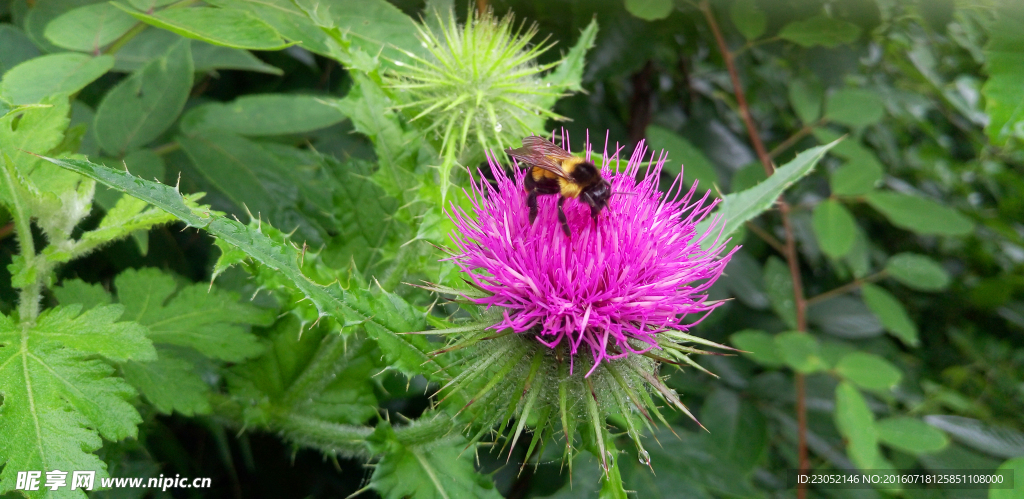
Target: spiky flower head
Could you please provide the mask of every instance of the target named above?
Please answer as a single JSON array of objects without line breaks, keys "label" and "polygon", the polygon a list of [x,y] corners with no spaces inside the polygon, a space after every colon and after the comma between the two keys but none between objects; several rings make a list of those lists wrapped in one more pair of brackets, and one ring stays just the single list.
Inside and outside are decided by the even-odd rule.
[{"label": "spiky flower head", "polygon": [[386,82],[400,103],[398,107],[412,114],[411,121],[425,121],[429,132],[439,141],[442,161],[440,168],[442,192],[447,188],[451,169],[457,163],[470,164],[483,160],[485,150],[504,149],[513,139],[541,131],[547,118],[563,119],[548,109],[565,89],[565,85],[545,81],[541,74],[562,62],[540,65],[536,59],[553,44],[529,45],[537,31],[535,25],[516,24],[511,14],[498,20],[489,9],[481,13],[470,14],[467,22],[460,26],[451,13],[443,17],[435,12],[436,21],[434,30],[427,24],[418,25],[418,36],[428,55],[422,57],[406,52],[414,64],[396,63],[398,68],[386,75]]},{"label": "spiky flower head", "polygon": [[[665,193],[657,189],[666,155],[645,157],[646,149],[641,143],[620,172],[612,172],[606,159],[600,167],[614,194],[595,222],[588,206],[573,198],[563,205],[572,235],[566,236],[557,217],[556,196],[540,196],[537,221],[530,224],[524,180],[527,170],[519,167],[510,174],[489,157],[493,185],[478,175],[472,183],[472,214],[455,206],[450,215],[458,229],[451,258],[462,270],[473,289],[461,292],[462,298],[484,310],[479,322],[450,332],[457,338],[447,351],[472,346],[463,371],[444,388],[448,397],[463,391],[469,396],[464,409],[486,397],[490,407],[499,407],[494,423],[504,426],[514,413],[524,422],[532,410],[542,415],[560,414],[567,442],[571,448],[573,427],[568,420],[579,419],[589,426],[606,467],[604,420],[609,413],[638,416],[650,424],[658,409],[649,396],[653,393],[689,415],[677,395],[658,378],[658,366],[665,362],[702,369],[689,355],[710,353],[692,344],[729,348],[690,334],[689,329],[722,303],[708,300],[706,292],[722,272],[733,252],[723,254],[726,242],[718,240],[716,223],[701,231],[698,225],[716,205],[707,192],[700,194],[695,184],[687,189],[680,174]],[[632,416],[626,418],[629,434],[645,456]],[[597,159],[587,147],[586,160]]]}]

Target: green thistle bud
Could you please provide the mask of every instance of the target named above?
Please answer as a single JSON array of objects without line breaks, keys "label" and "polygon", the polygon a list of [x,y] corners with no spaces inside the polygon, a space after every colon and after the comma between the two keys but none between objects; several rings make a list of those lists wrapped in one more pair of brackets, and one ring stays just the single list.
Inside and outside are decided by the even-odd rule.
[{"label": "green thistle bud", "polygon": [[406,56],[414,62],[410,64],[394,61],[398,68],[385,76],[385,81],[399,103],[398,107],[410,115],[413,122],[424,122],[428,133],[439,143],[442,161],[439,167],[442,196],[447,189],[451,170],[456,163],[468,165],[484,160],[484,151],[503,149],[525,136],[542,133],[546,118],[565,119],[548,110],[565,90],[579,83],[546,80],[541,74],[564,61],[541,65],[536,59],[554,45],[546,42],[531,46],[529,41],[537,34],[536,26],[516,25],[511,14],[498,20],[489,10],[481,14],[472,15],[465,25],[457,25],[454,14],[443,17],[436,13],[436,29],[423,25],[418,26],[418,37],[429,55],[422,57],[407,52]]}]

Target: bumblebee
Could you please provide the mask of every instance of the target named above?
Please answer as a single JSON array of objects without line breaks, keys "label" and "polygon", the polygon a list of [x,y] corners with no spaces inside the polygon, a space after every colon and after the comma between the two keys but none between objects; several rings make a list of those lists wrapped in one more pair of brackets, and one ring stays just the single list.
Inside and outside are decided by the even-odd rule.
[{"label": "bumblebee", "polygon": [[571,233],[563,207],[566,198],[579,198],[590,207],[592,219],[596,221],[598,215],[602,209],[606,207],[611,194],[611,184],[602,178],[598,169],[593,163],[572,155],[562,148],[539,136],[530,136],[523,139],[523,147],[516,149],[506,149],[509,155],[530,167],[525,179],[525,187],[528,194],[527,200],[530,224],[534,222],[538,214],[537,197],[541,195],[560,195],[557,205],[559,219],[566,235],[570,237]]}]

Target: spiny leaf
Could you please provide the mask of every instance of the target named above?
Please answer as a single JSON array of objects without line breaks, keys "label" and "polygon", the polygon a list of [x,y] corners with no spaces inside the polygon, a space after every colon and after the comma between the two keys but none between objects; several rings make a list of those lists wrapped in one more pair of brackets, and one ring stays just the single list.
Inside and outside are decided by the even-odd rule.
[{"label": "spiny leaf", "polygon": [[188,206],[180,193],[172,187],[134,177],[130,174],[85,161],[44,158],[49,162],[94,179],[116,189],[144,200],[167,211],[192,227],[202,228],[226,243],[243,251],[252,259],[274,270],[287,279],[313,303],[321,316],[329,315],[342,322],[362,323],[367,332],[377,341],[399,369],[411,374],[435,372],[444,368],[427,354],[432,349],[426,339],[416,335],[400,335],[399,332],[422,330],[417,325],[416,315],[405,301],[395,295],[376,296],[362,290],[344,290],[336,283],[326,286],[311,281],[299,267],[302,257],[300,249],[290,244],[274,241],[260,231],[261,224],[254,220],[248,225],[222,217],[203,209]]}]

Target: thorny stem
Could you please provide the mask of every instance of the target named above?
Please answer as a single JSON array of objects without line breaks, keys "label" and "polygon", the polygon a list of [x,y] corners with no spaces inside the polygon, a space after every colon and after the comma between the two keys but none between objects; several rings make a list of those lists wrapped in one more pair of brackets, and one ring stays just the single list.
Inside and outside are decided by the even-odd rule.
[{"label": "thorny stem", "polygon": [[[771,157],[766,150],[753,122],[745,95],[742,88],[734,62],[733,55],[726,44],[710,6],[708,0],[702,0],[700,7],[712,30],[730,76],[740,113],[754,148],[767,176],[775,172]],[[796,306],[797,331],[806,332],[806,315],[807,301],[804,296],[795,239],[789,217],[790,207],[781,194],[778,203],[786,236],[784,252],[793,282],[794,301]],[[807,445],[807,425],[805,384],[804,375],[795,372],[796,405],[798,428],[798,451],[799,469],[803,473],[809,469]],[[799,484],[797,490],[797,499],[806,499],[806,484]]]}]

